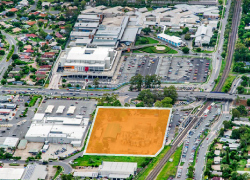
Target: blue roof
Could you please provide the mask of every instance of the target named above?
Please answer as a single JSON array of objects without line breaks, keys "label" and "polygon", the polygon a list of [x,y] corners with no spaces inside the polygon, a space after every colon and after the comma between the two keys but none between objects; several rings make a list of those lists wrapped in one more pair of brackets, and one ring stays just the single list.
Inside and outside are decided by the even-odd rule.
[{"label": "blue roof", "polygon": [[47,40],[51,40],[53,37],[51,35],[47,35],[45,39]]},{"label": "blue roof", "polygon": [[23,21],[24,20],[26,21],[30,18],[26,17],[21,17],[20,20],[22,20]]},{"label": "blue roof", "polygon": [[246,62],[246,64],[245,62],[246,66],[250,66],[250,62]]}]

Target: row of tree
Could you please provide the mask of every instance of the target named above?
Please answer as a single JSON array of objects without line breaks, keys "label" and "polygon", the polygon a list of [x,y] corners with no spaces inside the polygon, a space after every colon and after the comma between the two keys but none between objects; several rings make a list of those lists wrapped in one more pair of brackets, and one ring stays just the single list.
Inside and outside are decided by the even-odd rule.
[{"label": "row of tree", "polygon": [[142,101],[135,106],[139,107],[152,107],[153,105],[156,107],[172,107],[173,104],[177,101],[178,95],[178,94],[175,87],[174,86],[164,87],[163,91],[159,91],[155,90],[151,91],[149,89],[143,90],[138,94],[137,100]]},{"label": "row of tree", "polygon": [[141,91],[142,87],[149,88],[154,88],[158,86],[159,88],[161,84],[161,77],[154,74],[155,75],[147,75],[144,77],[141,75],[139,74],[134,76],[130,79],[130,90],[133,91],[131,90],[136,90]]}]

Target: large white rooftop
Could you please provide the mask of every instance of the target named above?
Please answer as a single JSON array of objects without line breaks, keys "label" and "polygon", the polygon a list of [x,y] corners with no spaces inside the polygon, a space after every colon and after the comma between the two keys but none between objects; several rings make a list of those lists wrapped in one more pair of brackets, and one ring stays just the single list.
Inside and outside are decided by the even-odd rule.
[{"label": "large white rooftop", "polygon": [[106,47],[99,48],[95,48],[77,47],[72,47],[68,52],[67,56],[66,54],[67,61],[73,60],[76,61],[87,60],[104,61],[105,59],[105,58],[109,57],[109,51],[113,49],[109,48],[104,48]]},{"label": "large white rooftop", "polygon": [[24,172],[24,168],[0,168],[0,179],[4,179],[5,180],[9,179],[12,180],[21,179],[22,176]]}]

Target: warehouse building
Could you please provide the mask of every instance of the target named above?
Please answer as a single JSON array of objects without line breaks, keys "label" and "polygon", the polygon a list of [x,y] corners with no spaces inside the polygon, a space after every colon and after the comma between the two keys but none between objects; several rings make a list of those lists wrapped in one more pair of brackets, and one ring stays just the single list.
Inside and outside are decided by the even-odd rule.
[{"label": "warehouse building", "polygon": [[16,109],[17,105],[15,104],[5,103],[1,103],[0,105],[0,109]]},{"label": "warehouse building", "polygon": [[76,107],[74,106],[70,106],[67,112],[67,115],[73,115],[75,111]]},{"label": "warehouse building", "polygon": [[116,51],[110,48],[101,48],[94,46],[89,46],[85,47],[77,47],[67,48],[66,51],[65,55],[61,58],[61,66],[63,66],[65,71],[75,71],[84,72],[86,67],[88,68],[88,71],[102,71],[111,69],[114,61],[117,55]]},{"label": "warehouse building", "polygon": [[25,171],[22,177],[22,180],[44,180],[46,179],[48,174],[47,167],[44,165],[40,165],[36,163],[31,163],[33,164],[29,164],[25,169]]},{"label": "warehouse building", "polygon": [[19,143],[19,138],[9,137],[0,137],[0,148],[8,149],[9,148],[13,148],[17,147],[18,141]]},{"label": "warehouse building", "polygon": [[5,96],[0,96],[0,102],[3,103],[7,103],[12,101],[13,97],[12,95],[9,95]]},{"label": "warehouse building", "polygon": [[25,136],[25,140],[26,139],[30,142],[43,142],[47,141],[51,143],[69,143],[77,141],[79,143],[76,145],[80,146],[85,135],[87,127],[85,126],[79,126],[65,125],[50,123],[32,123],[28,131]]},{"label": "warehouse building", "polygon": [[24,168],[0,168],[0,179],[3,180],[19,180],[21,179],[24,172]]},{"label": "warehouse building", "polygon": [[113,180],[125,180],[128,178],[132,175],[132,176],[136,175],[137,169],[137,163],[123,162],[109,162],[103,161],[101,165],[99,167],[97,172],[93,171],[94,172],[76,172],[74,173],[74,177],[89,178],[107,178]]},{"label": "warehouse building", "polygon": [[26,139],[22,139],[19,143],[18,145],[18,149],[21,149],[22,150],[26,148],[27,146],[28,141]]}]

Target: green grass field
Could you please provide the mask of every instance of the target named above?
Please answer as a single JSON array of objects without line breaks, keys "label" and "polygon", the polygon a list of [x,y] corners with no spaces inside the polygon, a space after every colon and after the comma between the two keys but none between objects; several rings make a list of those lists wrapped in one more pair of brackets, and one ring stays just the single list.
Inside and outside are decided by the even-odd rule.
[{"label": "green grass field", "polygon": [[149,163],[152,158],[148,157],[142,157],[124,156],[105,156],[89,155],[85,155],[82,157],[77,158],[74,162],[76,163],[72,166],[98,166],[102,164],[102,161],[106,161],[121,162],[137,162],[138,169],[143,167],[147,164]]},{"label": "green grass field", "polygon": [[155,167],[164,156],[170,148],[170,146],[165,146],[163,150],[161,152],[157,157],[153,158],[152,162],[143,170],[135,177],[135,179],[140,180],[144,180],[152,170],[152,169],[156,168]]},{"label": "green grass field", "polygon": [[228,92],[231,87],[231,86],[233,82],[236,77],[237,76],[233,76],[229,75],[226,80],[222,88],[222,92]]},{"label": "green grass field", "polygon": [[152,44],[158,43],[160,42],[156,40],[149,37],[138,37],[140,38],[136,40],[135,45],[135,46],[139,45]]},{"label": "green grass field", "polygon": [[163,45],[159,45],[157,46],[162,46],[166,48],[163,50],[157,50],[155,46],[145,47],[137,50],[142,51],[147,53],[151,53],[164,54],[175,54],[179,53],[175,50],[170,48],[170,47]]},{"label": "green grass field", "polygon": [[178,147],[174,154],[170,157],[174,160],[172,162],[168,161],[164,166],[162,170],[159,174],[157,178],[157,180],[165,180],[169,178],[171,176],[175,176],[177,171],[177,167],[179,163],[182,151],[182,147],[184,146],[179,146],[181,147]]}]

